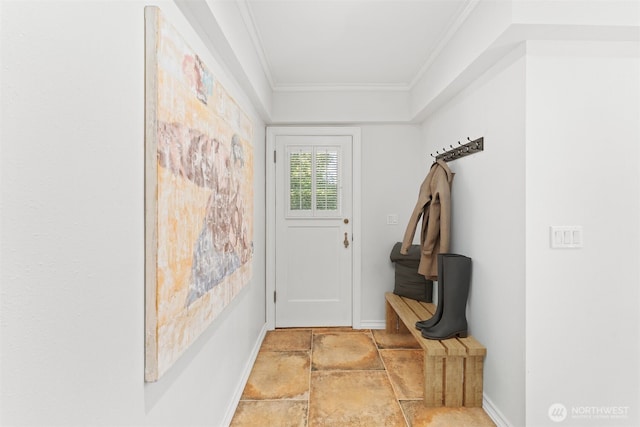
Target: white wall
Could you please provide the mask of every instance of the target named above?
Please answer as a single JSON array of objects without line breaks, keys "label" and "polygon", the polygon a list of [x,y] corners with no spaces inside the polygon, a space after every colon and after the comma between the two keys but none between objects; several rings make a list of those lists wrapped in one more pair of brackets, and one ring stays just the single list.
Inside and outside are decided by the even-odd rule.
[{"label": "white wall", "polygon": [[[639,170],[638,154],[640,142],[640,67],[638,43],[610,42],[529,42],[527,46],[527,198],[527,424],[536,426],[555,425],[547,415],[550,404],[562,403],[570,413],[563,425],[597,426],[606,425],[639,425],[639,334],[638,299],[640,239]],[[569,250],[549,249],[549,229],[550,225],[582,225],[584,230],[584,248]],[[586,407],[629,407],[627,417],[619,420],[596,418],[574,418],[570,411]]]},{"label": "white wall", "polygon": [[[264,264],[264,125],[243,93],[201,42],[173,2],[2,2],[2,39],[1,220],[1,394],[0,425],[221,425],[231,407],[265,323]],[[255,251],[253,280],[185,355],[155,384],[144,384],[144,157],[144,5],[157,4],[252,118],[255,125]]]},{"label": "white wall", "polygon": [[297,123],[351,123],[355,122],[368,123],[401,122],[407,121],[409,106],[407,99],[408,92],[403,90],[392,90],[368,91],[354,89],[356,90],[324,90],[320,91],[300,90],[279,91],[274,93],[272,113],[273,122],[286,124]]},{"label": "white wall", "polygon": [[[427,173],[431,163],[428,157],[419,125],[362,125],[362,237],[362,297],[361,318],[363,327],[383,328],[385,318],[384,293],[393,290],[394,278],[394,268],[389,258],[392,247],[397,242],[402,240],[410,215],[417,200],[419,187]],[[387,214],[398,214],[398,225],[387,225]]]},{"label": "white wall", "polygon": [[514,426],[524,425],[525,400],[524,363],[525,350],[524,345],[525,239],[524,159],[525,115],[525,69],[524,50],[519,47],[427,119],[423,126],[427,148],[430,153],[469,138],[484,137],[485,151],[448,163],[455,175],[452,187],[452,252],[472,257],[472,280],[467,313],[470,333],[488,348],[484,368],[484,393],[502,420]]},{"label": "white wall", "polygon": [[[430,152],[461,138],[485,136],[485,152],[449,163],[456,175],[453,187],[453,251],[472,256],[474,268],[468,314],[471,332],[489,348],[485,366],[485,395],[505,425],[555,425],[547,413],[551,404],[562,403],[569,413],[562,425],[638,425],[639,332],[638,311],[640,208],[639,144],[640,138],[640,71],[637,42],[530,42],[513,52],[425,121],[424,130]],[[575,250],[553,250],[549,248],[549,225],[583,225],[585,248]],[[593,409],[625,411],[619,420],[577,416],[572,412]]]}]

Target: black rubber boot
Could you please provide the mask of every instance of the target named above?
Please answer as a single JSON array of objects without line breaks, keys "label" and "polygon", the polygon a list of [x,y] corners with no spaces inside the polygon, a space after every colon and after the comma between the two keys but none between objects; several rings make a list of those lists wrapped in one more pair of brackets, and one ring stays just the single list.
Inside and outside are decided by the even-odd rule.
[{"label": "black rubber boot", "polygon": [[444,292],[443,291],[444,278],[442,264],[443,254],[439,254],[437,257],[438,268],[437,291],[436,311],[431,318],[424,320],[418,321],[415,325],[416,329],[420,330],[423,328],[428,328],[433,326],[440,320],[442,313]]},{"label": "black rubber boot", "polygon": [[422,336],[429,339],[448,339],[456,336],[461,337],[467,337],[467,331],[466,308],[469,291],[471,275],[471,258],[462,255],[446,254],[438,254],[439,260],[442,255],[442,274],[447,278],[443,287],[443,307],[440,320],[432,327],[422,328]]},{"label": "black rubber boot", "polygon": [[444,306],[444,297],[445,293],[443,289],[445,281],[443,263],[443,259],[446,257],[464,257],[463,255],[448,253],[437,254],[438,270],[438,287],[436,311],[432,317],[428,319],[416,322],[415,327],[419,330],[435,326],[440,320],[442,314],[442,310]]}]

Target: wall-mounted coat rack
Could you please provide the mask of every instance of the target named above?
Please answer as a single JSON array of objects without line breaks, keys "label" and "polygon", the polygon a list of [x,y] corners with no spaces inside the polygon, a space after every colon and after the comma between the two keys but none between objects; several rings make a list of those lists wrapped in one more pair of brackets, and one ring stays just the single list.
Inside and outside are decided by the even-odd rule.
[{"label": "wall-mounted coat rack", "polygon": [[484,147],[483,137],[481,137],[472,141],[467,137],[468,143],[462,144],[458,140],[458,146],[450,145],[450,149],[443,148],[443,152],[436,151],[436,155],[432,154],[430,155],[436,160],[443,160],[446,162],[452,161],[475,153],[483,151]]}]

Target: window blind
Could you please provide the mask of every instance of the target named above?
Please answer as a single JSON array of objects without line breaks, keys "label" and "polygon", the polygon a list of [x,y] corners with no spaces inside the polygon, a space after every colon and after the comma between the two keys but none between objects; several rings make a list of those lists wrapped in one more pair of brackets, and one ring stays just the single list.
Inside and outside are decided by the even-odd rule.
[{"label": "window blind", "polygon": [[288,183],[287,187],[289,204],[287,211],[287,216],[302,216],[321,217],[340,216],[340,202],[341,156],[340,147],[296,146],[290,146],[287,150],[287,175]]}]

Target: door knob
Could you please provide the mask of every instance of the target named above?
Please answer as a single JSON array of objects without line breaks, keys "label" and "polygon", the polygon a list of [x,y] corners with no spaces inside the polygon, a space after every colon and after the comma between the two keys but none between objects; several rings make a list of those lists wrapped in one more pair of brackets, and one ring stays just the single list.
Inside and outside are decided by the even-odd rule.
[{"label": "door knob", "polygon": [[348,234],[346,231],[344,234],[344,243],[343,241],[345,248],[348,248],[349,245]]}]

